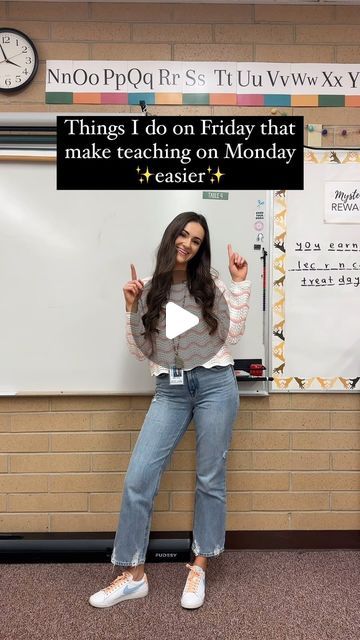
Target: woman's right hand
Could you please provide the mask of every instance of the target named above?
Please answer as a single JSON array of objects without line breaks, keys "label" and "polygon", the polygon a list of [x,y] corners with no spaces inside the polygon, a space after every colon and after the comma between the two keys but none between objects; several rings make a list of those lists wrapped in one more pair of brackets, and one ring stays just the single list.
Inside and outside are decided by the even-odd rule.
[{"label": "woman's right hand", "polygon": [[138,301],[142,293],[144,286],[143,282],[137,278],[137,275],[135,267],[132,263],[131,266],[131,280],[124,285],[123,289],[126,306],[126,311],[137,313]]}]

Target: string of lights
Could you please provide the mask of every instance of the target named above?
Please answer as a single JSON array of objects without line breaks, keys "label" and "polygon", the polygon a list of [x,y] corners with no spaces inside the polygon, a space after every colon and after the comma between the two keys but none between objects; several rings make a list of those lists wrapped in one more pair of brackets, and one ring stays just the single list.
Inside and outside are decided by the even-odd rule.
[{"label": "string of lights", "polygon": [[[325,137],[329,134],[338,135],[345,137],[350,134],[358,133],[360,136],[360,130],[359,125],[326,125],[306,124],[304,127],[308,133],[321,133],[321,135]],[[276,115],[284,117],[290,115],[286,112],[282,111],[276,108],[272,108],[270,112],[271,115]]]}]

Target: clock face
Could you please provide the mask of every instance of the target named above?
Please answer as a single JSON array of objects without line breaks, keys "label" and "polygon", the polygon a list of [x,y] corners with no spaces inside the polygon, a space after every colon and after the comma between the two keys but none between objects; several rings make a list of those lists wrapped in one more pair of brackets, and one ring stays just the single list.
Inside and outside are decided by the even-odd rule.
[{"label": "clock face", "polygon": [[36,73],[38,66],[38,55],[35,46],[28,36],[21,32],[14,29],[6,28],[0,28],[0,91],[5,92],[9,92],[18,90],[29,84],[33,79]]}]

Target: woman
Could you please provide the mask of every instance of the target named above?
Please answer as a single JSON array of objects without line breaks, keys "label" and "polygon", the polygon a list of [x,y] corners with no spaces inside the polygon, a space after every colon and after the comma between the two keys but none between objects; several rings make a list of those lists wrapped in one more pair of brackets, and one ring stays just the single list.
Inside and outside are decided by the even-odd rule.
[{"label": "woman", "polygon": [[[236,343],[244,332],[250,292],[250,282],[246,280],[248,268],[246,260],[228,246],[229,267],[232,283],[229,291],[212,271],[209,232],[206,220],[201,214],[188,212],[177,215],[166,229],[158,250],[156,266],[152,278],[139,281],[134,265],[131,266],[132,279],[123,287],[127,316],[127,338],[130,350],[140,359],[149,358],[151,374],[156,376],[156,391],[134,449],[125,480],[119,524],[116,534],[111,562],[125,569],[109,586],[90,597],[89,603],[96,607],[109,607],[123,600],[143,597],[148,594],[148,583],[144,568],[154,498],[157,494],[162,474],[173,451],[193,418],[196,428],[197,475],[192,551],[195,557],[192,565],[186,565],[189,571],[180,603],[185,608],[194,609],[203,605],[205,594],[205,573],[208,558],[217,556],[224,551],[226,507],[226,456],[239,404],[239,397],[232,358],[225,344]],[[170,301],[195,312],[199,319],[195,333],[187,332],[171,340],[166,337],[165,304]]]}]

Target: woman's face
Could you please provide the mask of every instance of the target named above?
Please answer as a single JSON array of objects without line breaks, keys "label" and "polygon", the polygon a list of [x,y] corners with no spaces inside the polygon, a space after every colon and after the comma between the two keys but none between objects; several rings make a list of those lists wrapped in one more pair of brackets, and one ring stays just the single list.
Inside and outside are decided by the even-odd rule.
[{"label": "woman's face", "polygon": [[205,232],[202,226],[196,222],[188,222],[175,241],[175,245],[177,254],[176,261],[176,266],[178,267],[186,265],[197,253],[204,238]]}]

